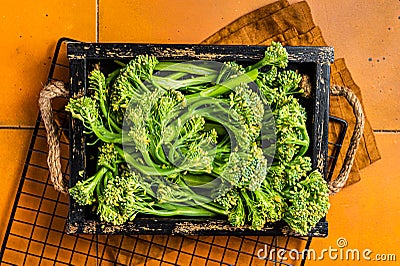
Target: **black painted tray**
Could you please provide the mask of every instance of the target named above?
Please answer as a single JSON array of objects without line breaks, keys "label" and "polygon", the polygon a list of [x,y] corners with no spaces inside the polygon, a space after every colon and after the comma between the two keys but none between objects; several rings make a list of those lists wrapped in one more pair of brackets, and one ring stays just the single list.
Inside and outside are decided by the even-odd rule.
[{"label": "black painted tray", "polygon": [[[236,61],[240,63],[249,63],[257,61],[263,57],[266,46],[234,46],[138,44],[94,43],[68,42],[67,52],[70,63],[71,86],[70,95],[85,94],[88,86],[88,75],[96,62],[113,69],[114,60],[129,60],[140,54],[151,54],[156,56],[159,61],[168,60],[184,61],[191,60]],[[297,235],[284,222],[270,223],[264,229],[257,231],[244,228],[232,227],[227,220],[196,218],[169,218],[153,217],[149,218],[137,217],[134,221],[118,226],[102,222],[87,208],[81,207],[71,199],[67,224],[67,233],[149,234],[204,235]],[[327,179],[327,170],[329,91],[330,64],[333,60],[333,47],[286,47],[289,54],[289,68],[296,69],[302,74],[306,74],[310,77],[313,93],[311,98],[302,100],[308,114],[307,124],[311,143],[308,154],[312,159],[312,168],[318,168]],[[70,186],[74,185],[77,181],[83,178],[79,173],[86,165],[88,155],[82,123],[72,119],[70,126],[70,157],[71,161]],[[309,232],[309,236],[327,236],[328,230],[328,223],[324,218]]]}]

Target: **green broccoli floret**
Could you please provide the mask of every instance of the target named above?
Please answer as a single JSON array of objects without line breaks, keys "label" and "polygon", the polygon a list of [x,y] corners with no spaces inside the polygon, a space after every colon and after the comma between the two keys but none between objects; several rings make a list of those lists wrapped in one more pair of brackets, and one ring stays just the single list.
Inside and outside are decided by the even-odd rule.
[{"label": "green broccoli floret", "polygon": [[309,157],[299,156],[292,160],[288,162],[282,161],[275,163],[271,166],[269,170],[266,178],[274,189],[274,190],[279,191],[283,191],[288,185],[292,186],[301,180],[305,178],[312,169],[311,160]]},{"label": "green broccoli floret", "polygon": [[280,221],[287,206],[285,199],[278,191],[274,190],[270,183],[265,179],[260,189],[253,192],[255,200],[256,200],[258,208],[261,208],[262,212],[266,214],[266,222],[273,222]]},{"label": "green broccoli floret", "polygon": [[[120,124],[122,124],[126,110],[132,100],[136,101],[140,103],[146,100],[141,98],[146,94],[150,94],[155,91],[159,91],[161,88],[156,88],[147,82],[145,82],[152,78],[154,69],[158,62],[157,58],[153,56],[143,55],[138,55],[123,68],[121,69],[119,74],[110,88],[110,106],[112,111],[111,113],[114,119]],[[149,105],[150,107],[152,102],[144,103],[143,106]]]},{"label": "green broccoli floret", "polygon": [[102,180],[105,174],[108,170],[106,167],[102,167],[99,171],[96,172],[96,174],[82,181],[78,181],[73,187],[69,189],[69,193],[72,198],[80,205],[89,205],[93,204],[96,200],[94,193],[97,186]]},{"label": "green broccoli floret", "polygon": [[101,111],[102,116],[104,117],[107,124],[109,128],[109,130],[118,132],[119,134],[121,131],[121,126],[116,124],[116,122],[110,117],[108,100],[110,96],[105,77],[103,73],[99,69],[98,64],[95,69],[90,73],[89,78],[89,89],[95,92],[92,98],[96,99]]},{"label": "green broccoli floret", "polygon": [[304,92],[302,88],[299,85],[300,81],[301,83],[302,76],[294,71],[290,70],[284,70],[286,71],[279,72],[276,79],[276,87],[286,95],[295,94],[300,94]]},{"label": "green broccoli floret", "polygon": [[180,120],[175,121],[170,125],[163,129],[171,129],[169,130],[164,130],[163,138],[160,140],[163,144],[163,149],[170,164],[185,171],[197,172],[200,171],[210,173],[212,169],[212,164],[214,156],[214,151],[217,135],[215,130],[211,130],[205,133],[204,129],[205,119],[198,115],[194,114],[187,122],[180,126]]},{"label": "green broccoli floret", "polygon": [[118,175],[112,175],[109,171],[107,174],[103,186],[97,186],[98,204],[97,213],[102,221],[110,222],[115,225],[122,224],[128,220],[132,220],[137,214],[137,209],[132,209],[132,207],[135,203],[139,204],[139,202],[145,206],[150,205],[154,202],[153,198],[145,193],[153,193],[147,188],[145,183],[141,184],[138,177],[135,173],[130,171],[124,164],[119,170]]},{"label": "green broccoli floret", "polygon": [[[213,123],[222,124],[235,140],[235,148],[244,149],[248,148],[251,140],[250,135],[245,133],[245,126],[240,116],[229,107],[228,103],[211,98],[196,97],[187,100],[187,108],[183,109],[179,108],[172,110],[166,117],[161,141],[168,152],[168,158],[184,158],[178,154],[188,155],[187,161],[194,153],[197,162],[204,161],[204,172],[210,172],[210,167],[213,158],[219,151],[215,147],[217,135],[217,131],[213,129],[205,131],[205,122],[211,120]],[[202,159],[196,155],[204,155]]]},{"label": "green broccoli floret", "polygon": [[236,152],[232,152],[227,163],[219,167],[214,167],[213,172],[225,180],[230,184],[235,187],[248,189],[252,191],[259,189],[268,172],[268,162],[265,157],[260,147],[258,147],[256,143],[252,143],[250,150],[242,153]]},{"label": "green broccoli floret", "polygon": [[257,93],[251,90],[247,84],[241,84],[236,87],[234,92],[229,95],[230,100],[229,105],[232,111],[238,114],[242,124],[244,125],[245,131],[253,141],[260,135],[264,114],[264,106],[260,97]]},{"label": "green broccoli floret", "polygon": [[87,96],[76,98],[71,98],[65,108],[65,110],[71,113],[72,117],[82,121],[85,128],[89,130],[87,133],[95,133],[96,137],[104,142],[113,143],[122,143],[122,138],[121,134],[112,132],[106,128],[102,119],[99,113],[99,109],[97,104],[95,100]]},{"label": "green broccoli floret", "polygon": [[262,229],[265,226],[266,222],[275,222],[281,220],[284,212],[286,208],[286,204],[284,198],[277,192],[273,190],[267,182],[263,182],[263,184],[260,189],[254,191],[250,191],[242,190],[241,194],[244,199],[246,203],[245,205],[248,213],[247,219],[253,229],[258,230]]},{"label": "green broccoli floret", "polygon": [[302,88],[299,86],[302,76],[294,71],[290,70],[279,72],[277,68],[273,66],[269,71],[260,73],[255,81],[264,97],[266,99],[266,103],[270,105],[271,109],[275,109],[279,108],[282,104],[288,101],[285,97],[289,95],[300,94],[304,92]]},{"label": "green broccoli floret", "polygon": [[154,105],[151,110],[151,114],[149,117],[150,120],[146,123],[148,130],[148,137],[150,140],[149,145],[149,149],[150,153],[155,160],[160,164],[169,164],[163,150],[162,141],[164,130],[166,126],[165,121],[169,113],[175,109],[184,109],[187,105],[186,100],[184,96],[180,91],[172,90],[168,90],[162,95]]},{"label": "green broccoli floret", "polygon": [[313,171],[303,180],[285,190],[284,194],[288,199],[288,207],[283,216],[283,220],[286,221],[291,228],[302,235],[306,235],[327,213],[330,205],[329,202],[329,190],[326,182],[318,171]]},{"label": "green broccoli floret", "polygon": [[244,74],[246,72],[244,67],[240,65],[235,62],[224,62],[222,65],[216,80],[215,83],[218,84],[229,79],[235,78],[239,76]]},{"label": "green broccoli floret", "polygon": [[103,166],[108,168],[113,174],[117,174],[118,170],[118,164],[122,163],[125,161],[120,156],[115,148],[116,144],[110,143],[103,143],[99,148],[99,153],[97,162],[98,166]]},{"label": "green broccoli floret", "polygon": [[283,68],[287,67],[288,61],[288,54],[286,50],[282,45],[281,43],[277,42],[272,42],[265,52],[264,58],[263,58],[255,64],[246,68],[246,71],[250,71],[254,69],[258,69],[265,66],[273,66],[281,68]]},{"label": "green broccoli floret", "polygon": [[107,172],[102,185],[101,183],[96,187],[96,191],[98,203],[97,208],[97,213],[102,221],[108,222],[117,225],[122,224],[127,221],[128,217],[125,215],[121,209],[122,204],[121,204],[124,200],[124,194],[126,185],[122,183],[124,180],[118,176],[114,176],[109,172]]},{"label": "green broccoli floret", "polygon": [[285,102],[273,111],[274,119],[275,117],[276,137],[276,154],[275,156],[278,160],[286,162],[291,161],[296,156],[300,156],[304,155],[308,148],[310,142],[306,126],[306,114],[305,109],[297,102],[299,101],[291,96],[285,96]]},{"label": "green broccoli floret", "polygon": [[226,191],[222,193],[219,193],[218,197],[213,200],[224,208],[226,212],[228,217],[228,221],[234,226],[240,227],[245,225],[246,219],[245,205],[241,196],[237,188],[231,188]]},{"label": "green broccoli floret", "polygon": [[[119,175],[111,178],[104,191],[104,197],[107,205],[112,206],[119,211],[120,217],[124,217],[125,220],[133,220],[140,211],[142,209],[152,208],[152,206],[155,202],[155,195],[150,188],[149,184],[141,181],[140,175],[132,171],[127,167],[122,167],[120,170]],[[112,223],[118,222],[118,220]]]},{"label": "green broccoli floret", "polygon": [[117,165],[120,161],[120,159],[114,148],[114,144],[110,143],[107,143],[99,147],[98,166],[100,167],[98,171],[93,176],[86,179],[82,181],[78,181],[75,186],[69,189],[69,192],[71,196],[78,204],[83,205],[90,205],[96,201],[96,197],[94,195],[95,190],[104,185],[104,178],[108,171],[112,171],[115,172],[117,168]]},{"label": "green broccoli floret", "polygon": [[240,227],[245,225],[246,221],[246,217],[245,208],[243,200],[240,196],[238,196],[236,201],[236,205],[231,209],[229,210],[228,215],[228,220],[233,226],[237,226]]}]

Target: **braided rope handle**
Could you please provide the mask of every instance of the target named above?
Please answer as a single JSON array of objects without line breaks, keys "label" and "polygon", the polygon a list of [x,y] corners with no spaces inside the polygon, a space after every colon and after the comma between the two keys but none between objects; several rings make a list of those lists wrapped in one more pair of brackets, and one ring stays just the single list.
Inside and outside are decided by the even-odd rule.
[{"label": "braided rope handle", "polygon": [[361,103],[353,92],[349,88],[337,85],[333,85],[330,90],[330,95],[335,96],[341,96],[345,98],[353,109],[354,114],[356,119],[356,123],[353,132],[347,152],[341,168],[337,178],[333,180],[329,183],[329,192],[331,196],[337,193],[343,188],[347,181],[352,167],[354,162],[356,152],[363,133],[365,121],[365,117],[363,111]]},{"label": "braided rope handle", "polygon": [[69,193],[68,192],[68,181],[63,177],[60,156],[60,149],[59,140],[57,134],[57,126],[55,125],[51,103],[53,98],[60,97],[67,97],[69,93],[65,86],[64,82],[58,81],[48,83],[41,91],[38,102],[42,118],[47,134],[47,141],[49,149],[47,160],[48,165],[50,174],[50,178],[56,191],[59,191],[65,194]]}]

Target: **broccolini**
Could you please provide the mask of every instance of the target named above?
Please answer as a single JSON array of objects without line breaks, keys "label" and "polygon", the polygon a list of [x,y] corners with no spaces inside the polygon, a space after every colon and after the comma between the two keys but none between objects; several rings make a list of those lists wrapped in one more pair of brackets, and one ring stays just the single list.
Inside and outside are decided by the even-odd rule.
[{"label": "broccolini", "polygon": [[[127,63],[117,62],[122,67],[106,76],[102,73],[100,65],[96,65],[90,74],[88,95],[71,98],[66,108],[74,118],[82,122],[87,133],[98,140],[91,144],[99,146],[96,172],[93,176],[77,182],[69,191],[72,198],[80,205],[93,205],[100,220],[118,225],[134,220],[137,214],[161,216],[212,216],[225,217],[233,226],[246,227],[256,230],[262,229],[267,223],[284,220],[294,231],[306,235],[327,212],[329,207],[327,184],[320,173],[312,169],[310,158],[306,156],[310,140],[308,136],[306,112],[297,99],[303,92],[299,85],[301,75],[291,70],[284,70],[288,64],[288,55],[281,43],[274,43],[266,49],[264,57],[254,65],[244,66],[232,61],[213,65],[208,62],[159,62],[156,57],[149,55],[139,55]],[[271,125],[276,127],[272,134],[264,129]]]}]

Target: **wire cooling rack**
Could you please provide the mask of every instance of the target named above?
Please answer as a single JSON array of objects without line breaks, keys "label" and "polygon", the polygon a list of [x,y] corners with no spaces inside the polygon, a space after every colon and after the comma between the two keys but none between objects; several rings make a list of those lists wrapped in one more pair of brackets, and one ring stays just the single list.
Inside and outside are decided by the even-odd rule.
[{"label": "wire cooling rack", "polygon": [[[0,265],[7,265],[304,265],[306,260],[306,253],[295,256],[292,251],[300,251],[307,250],[311,243],[312,237],[254,236],[183,236],[157,235],[70,235],[65,233],[65,224],[68,213],[68,197],[54,190],[50,180],[46,161],[47,153],[46,134],[39,114],[34,129],[15,200],[0,253]],[[66,54],[66,43],[71,39],[61,38],[57,44],[49,73],[48,80],[68,80],[69,70]],[[61,100],[59,112],[55,106],[55,119],[58,123],[63,174],[68,177],[69,169],[68,116],[62,111],[63,104]],[[333,169],[341,143],[340,138],[338,143],[330,143],[333,147],[333,155],[328,158],[331,162],[328,168]],[[283,250],[292,256],[277,256],[278,250]]]}]

